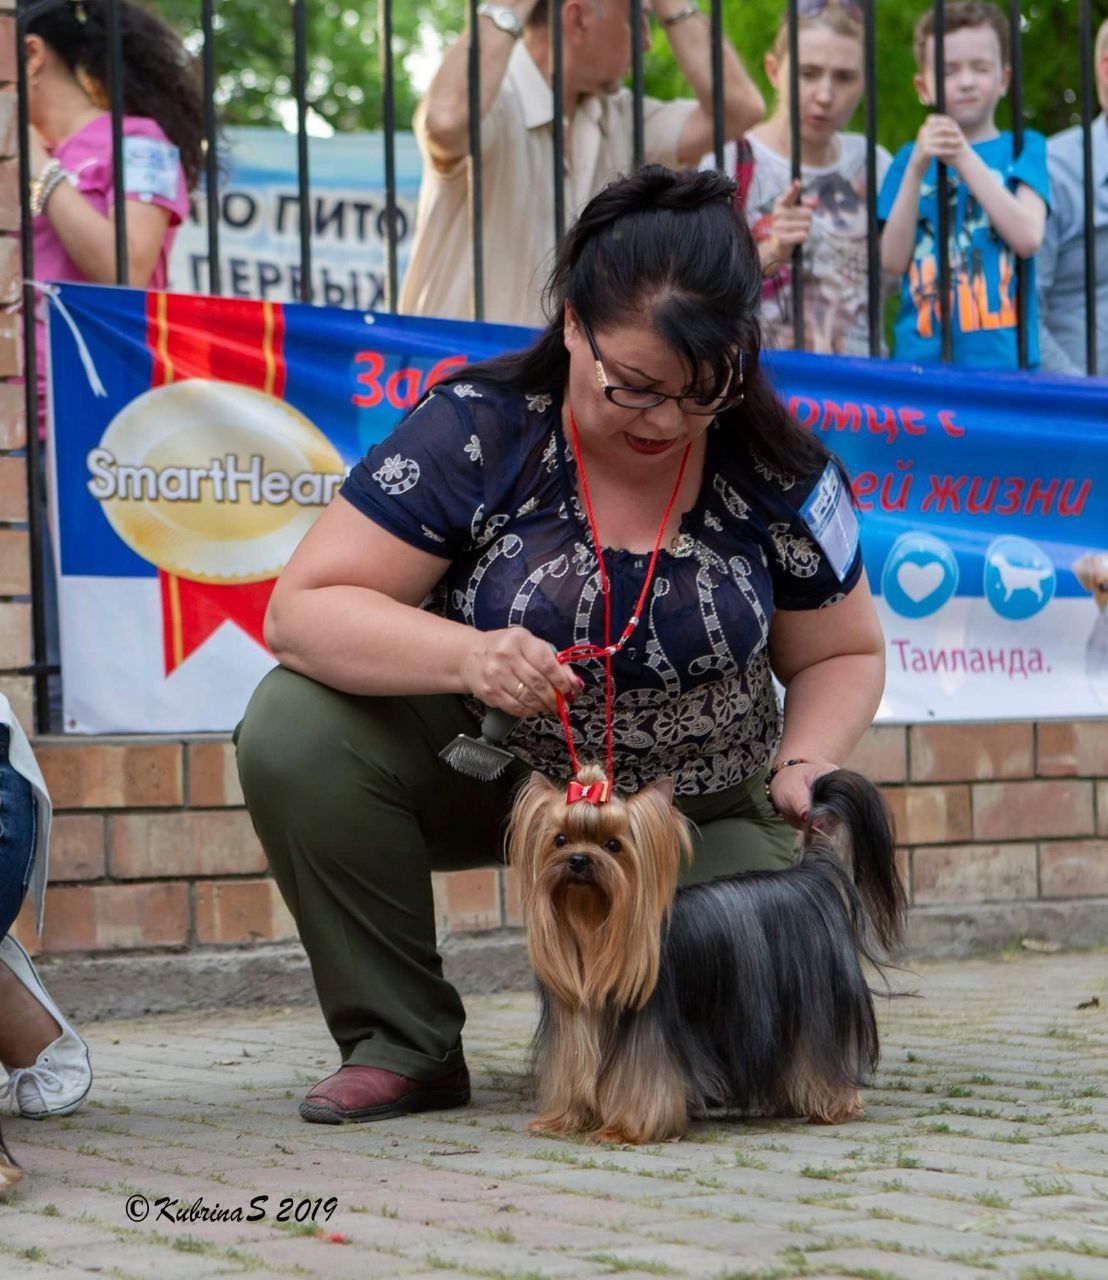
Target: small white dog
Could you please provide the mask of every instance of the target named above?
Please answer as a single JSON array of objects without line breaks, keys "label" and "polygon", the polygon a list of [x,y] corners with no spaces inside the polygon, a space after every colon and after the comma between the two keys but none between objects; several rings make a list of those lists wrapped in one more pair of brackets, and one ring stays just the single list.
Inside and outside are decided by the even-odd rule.
[{"label": "small white dog", "polygon": [[1086,647],[1086,673],[1094,693],[1102,705],[1108,708],[1108,552],[1088,552],[1073,564],[1073,572],[1083,587],[1092,594],[1098,613]]}]

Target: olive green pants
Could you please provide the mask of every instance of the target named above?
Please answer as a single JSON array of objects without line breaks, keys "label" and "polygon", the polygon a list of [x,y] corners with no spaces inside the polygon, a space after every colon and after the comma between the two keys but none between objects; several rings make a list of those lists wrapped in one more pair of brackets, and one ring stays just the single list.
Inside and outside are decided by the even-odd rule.
[{"label": "olive green pants", "polygon": [[[514,787],[528,770],[519,763],[494,782],[480,782],[455,771],[439,759],[439,750],[459,733],[476,734],[476,723],[457,696],[363,697],[344,694],[280,667],[261,681],[235,734],[239,770],[246,802],[280,890],[298,926],[327,1024],[345,1062],[387,1068],[416,1080],[431,1080],[461,1065],[464,1010],[458,992],[444,979],[437,947],[430,872],[502,864],[504,827]],[[792,861],[794,832],[776,816],[765,799],[761,774],[735,788],[680,804],[695,824],[694,861],[685,879],[697,882],[740,870],[781,867]]]}]

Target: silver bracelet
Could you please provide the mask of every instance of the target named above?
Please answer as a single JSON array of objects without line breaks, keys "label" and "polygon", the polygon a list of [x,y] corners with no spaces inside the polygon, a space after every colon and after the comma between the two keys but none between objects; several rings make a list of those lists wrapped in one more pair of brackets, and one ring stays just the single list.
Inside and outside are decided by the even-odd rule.
[{"label": "silver bracelet", "polygon": [[51,160],[44,168],[38,178],[34,179],[31,185],[30,200],[30,210],[33,216],[38,216],[42,214],[50,197],[54,191],[66,177],[66,171],[58,160]]},{"label": "silver bracelet", "polygon": [[682,21],[700,13],[700,9],[694,0],[689,0],[685,7],[666,17],[659,19],[661,26],[667,30]]}]

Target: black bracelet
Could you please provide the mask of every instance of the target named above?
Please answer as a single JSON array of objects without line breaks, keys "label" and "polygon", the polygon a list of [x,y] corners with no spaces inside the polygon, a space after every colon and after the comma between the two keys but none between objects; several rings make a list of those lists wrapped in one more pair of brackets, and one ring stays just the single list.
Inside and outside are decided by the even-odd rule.
[{"label": "black bracelet", "polygon": [[771,806],[775,812],[780,813],[771,795],[771,784],[777,774],[786,768],[796,765],[810,763],[802,758],[793,758],[779,762],[771,767],[764,780],[764,787],[766,796]]}]

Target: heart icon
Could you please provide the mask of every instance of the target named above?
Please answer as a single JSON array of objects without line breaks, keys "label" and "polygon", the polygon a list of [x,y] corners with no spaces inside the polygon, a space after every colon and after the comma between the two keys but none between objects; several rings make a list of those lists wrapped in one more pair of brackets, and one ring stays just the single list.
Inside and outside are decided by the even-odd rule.
[{"label": "heart icon", "polygon": [[937,561],[931,561],[922,565],[909,561],[905,561],[897,568],[896,575],[897,582],[906,597],[914,603],[918,604],[934,593],[942,585],[945,575],[943,565]]}]

